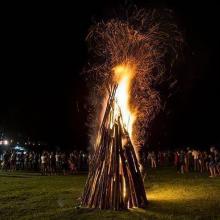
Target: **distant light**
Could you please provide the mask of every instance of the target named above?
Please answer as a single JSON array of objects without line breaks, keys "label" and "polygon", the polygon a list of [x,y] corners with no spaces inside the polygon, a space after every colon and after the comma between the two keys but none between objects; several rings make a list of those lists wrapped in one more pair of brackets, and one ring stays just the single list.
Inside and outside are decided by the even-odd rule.
[{"label": "distant light", "polygon": [[8,145],[9,144],[8,140],[5,140],[3,141],[4,145]]},{"label": "distant light", "polygon": [[4,144],[3,143],[2,139],[0,142],[0,145]]}]

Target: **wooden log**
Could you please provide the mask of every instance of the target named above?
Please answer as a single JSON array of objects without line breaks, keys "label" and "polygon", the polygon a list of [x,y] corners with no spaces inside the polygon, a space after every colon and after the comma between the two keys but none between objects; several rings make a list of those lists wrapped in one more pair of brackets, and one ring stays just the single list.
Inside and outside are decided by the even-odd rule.
[{"label": "wooden log", "polygon": [[115,206],[115,210],[119,210],[119,198],[120,194],[119,189],[119,143],[121,140],[119,134],[119,128],[117,123],[115,123]]},{"label": "wooden log", "polygon": [[135,161],[136,156],[134,152],[131,148],[133,146],[129,145],[126,147],[125,153],[126,151],[126,156],[128,163],[130,173],[133,187],[134,189],[135,198],[136,202],[135,202],[138,207],[143,207],[147,205],[147,201],[145,192],[143,182],[139,169],[138,165]]}]

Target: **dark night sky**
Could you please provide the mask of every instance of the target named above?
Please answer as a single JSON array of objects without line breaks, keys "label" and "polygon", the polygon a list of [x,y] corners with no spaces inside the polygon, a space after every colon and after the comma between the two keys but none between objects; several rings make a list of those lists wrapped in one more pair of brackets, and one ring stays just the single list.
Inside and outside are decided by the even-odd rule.
[{"label": "dark night sky", "polygon": [[[8,5],[3,8],[4,12],[1,30],[2,39],[1,44],[1,81],[0,90],[1,94],[0,115],[0,128],[10,132],[18,132],[31,137],[47,141],[53,145],[59,145],[66,149],[75,146],[79,148],[87,148],[87,130],[85,126],[86,110],[84,106],[87,90],[81,77],[80,72],[87,61],[87,46],[85,42],[85,37],[88,29],[94,19],[98,20],[111,14],[112,9],[117,8],[120,1],[104,1],[100,2],[96,1],[80,1],[74,5]],[[220,143],[219,129],[220,121],[220,109],[218,104],[220,92],[219,83],[220,78],[219,71],[219,39],[218,34],[220,14],[217,4],[212,1],[194,4],[186,1],[149,1],[132,1],[138,5],[146,7],[167,7],[174,10],[177,20],[185,34],[187,46],[189,51],[185,58],[186,63],[180,77],[179,90],[171,104],[172,108],[169,116],[155,122],[154,139],[167,145],[188,143],[197,144]]]}]

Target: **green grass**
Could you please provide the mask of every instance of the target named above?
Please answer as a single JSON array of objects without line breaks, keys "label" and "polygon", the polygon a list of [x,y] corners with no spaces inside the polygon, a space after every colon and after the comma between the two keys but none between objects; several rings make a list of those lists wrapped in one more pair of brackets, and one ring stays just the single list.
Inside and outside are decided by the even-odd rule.
[{"label": "green grass", "polygon": [[106,219],[110,220],[117,219],[128,219],[135,220],[146,219],[150,220],[157,219],[207,219],[220,219],[220,177],[211,179],[206,174],[202,175],[194,173],[185,175],[176,174],[176,172],[170,168],[166,168],[154,171],[150,171],[149,176],[145,183],[149,204],[146,209],[134,209],[127,211],[104,211],[79,208],[75,208],[79,203],[79,198],[82,192],[84,184],[86,179],[86,175],[66,176],[41,176],[35,173],[26,173],[20,172],[10,173],[0,172],[0,219],[82,219]]}]

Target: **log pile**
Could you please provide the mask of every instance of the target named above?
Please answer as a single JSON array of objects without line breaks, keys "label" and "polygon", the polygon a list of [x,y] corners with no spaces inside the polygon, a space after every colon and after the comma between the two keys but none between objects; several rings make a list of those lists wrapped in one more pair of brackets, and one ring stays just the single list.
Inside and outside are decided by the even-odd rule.
[{"label": "log pile", "polygon": [[89,172],[88,177],[82,197],[81,204],[82,207],[105,209],[120,210],[135,207],[146,207],[147,202],[145,190],[136,155],[127,131],[126,130],[123,125],[121,112],[116,118],[114,112],[116,103],[115,98],[115,94],[117,86],[113,86],[109,93],[110,93],[106,109],[100,129],[98,136],[95,150],[89,162]]}]

